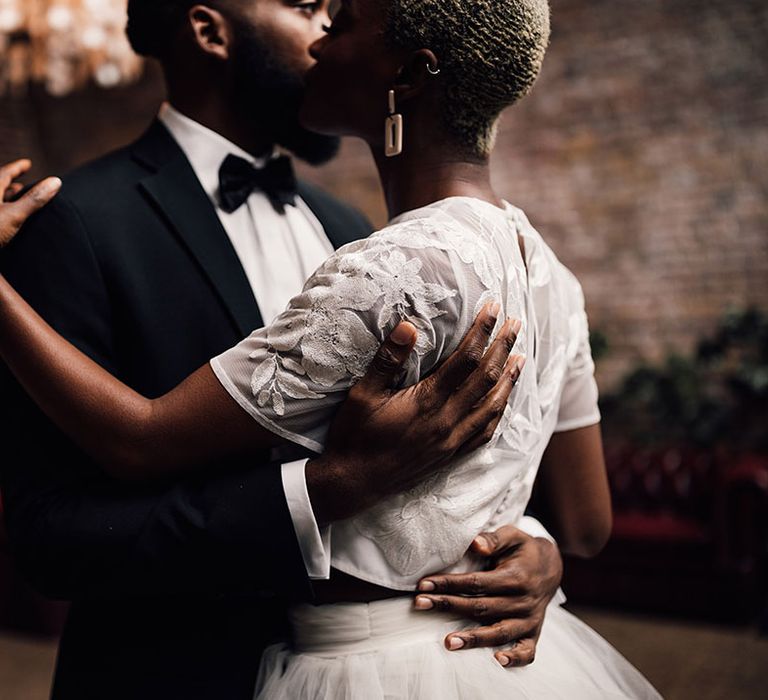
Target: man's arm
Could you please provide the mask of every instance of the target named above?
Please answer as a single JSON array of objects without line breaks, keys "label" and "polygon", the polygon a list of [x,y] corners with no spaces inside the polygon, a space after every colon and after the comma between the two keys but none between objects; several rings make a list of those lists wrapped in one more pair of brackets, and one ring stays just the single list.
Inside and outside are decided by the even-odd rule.
[{"label": "man's arm", "polygon": [[[57,596],[100,595],[265,588],[306,588],[306,578],[276,467],[231,473],[225,464],[206,477],[150,487],[118,485],[105,477],[46,422],[11,382],[6,382],[3,404],[6,430],[16,459],[3,464],[3,488],[9,532],[21,566],[41,590]],[[393,395],[388,389],[380,397],[382,377],[392,374],[385,382],[393,382],[407,353],[384,346],[367,378],[361,382],[356,407],[369,400],[371,412],[349,411],[340,424],[337,457],[332,439],[324,456],[333,476],[346,484],[356,482],[361,505],[388,481],[408,486],[412,464],[425,462],[401,437],[406,431],[411,445],[431,444],[430,463],[437,467],[460,450],[489,438],[514,383],[512,368],[502,371],[515,338],[505,336],[489,360],[482,361],[482,353],[495,323],[495,316],[487,313],[470,333],[470,341],[439,376],[418,389]],[[9,278],[55,326],[91,357],[110,368],[112,322],[107,293],[86,232],[74,207],[62,200],[40,214],[6,254],[2,265]],[[367,437],[386,431],[394,437],[372,469]],[[435,397],[452,395],[461,384],[465,384],[464,405],[445,401],[434,411]],[[464,416],[461,430],[450,430],[457,415]],[[357,451],[348,444],[348,435],[358,436]],[[365,473],[376,475],[374,483],[359,479]],[[336,498],[337,508],[350,502]]]},{"label": "man's arm", "polygon": [[[67,590],[120,593],[262,587],[278,587],[307,577],[292,575],[289,556],[296,543],[289,542],[292,525],[280,508],[281,521],[275,518],[275,506],[285,501],[267,470],[229,474],[214,473],[213,477],[180,483],[162,490],[141,490],[94,476],[55,486],[65,477],[64,464],[49,455],[45,463],[63,470],[34,492],[15,499],[12,475],[7,492],[9,530],[19,558],[40,588],[52,595],[68,595]],[[424,477],[423,465],[424,447],[407,451],[408,442],[390,446],[373,461],[364,439],[357,448],[341,438],[337,448],[331,443],[323,458],[333,479],[323,478],[325,491],[326,516],[333,519],[365,507],[372,498],[380,498]],[[412,415],[422,406],[413,397],[404,392],[394,395],[380,394],[376,407],[384,415],[373,418],[358,409],[336,423],[341,434],[357,433],[374,439],[382,435],[384,427],[426,444],[434,467],[450,459],[463,442],[474,440],[485,429],[488,415],[492,426],[499,413],[491,406],[477,411],[468,426],[438,441],[431,434],[434,419],[445,420],[450,411],[426,412],[422,419]],[[504,404],[515,379],[509,372],[484,401]],[[503,342],[481,362],[481,367],[507,356]],[[493,371],[470,383],[476,393],[497,374]],[[386,344],[373,366],[389,362],[390,352]],[[371,399],[378,394],[363,381],[363,390]],[[38,465],[44,455],[26,452]],[[481,345],[484,331],[479,326],[477,344]],[[409,467],[414,461],[423,471]],[[49,580],[53,571],[59,581]]]}]

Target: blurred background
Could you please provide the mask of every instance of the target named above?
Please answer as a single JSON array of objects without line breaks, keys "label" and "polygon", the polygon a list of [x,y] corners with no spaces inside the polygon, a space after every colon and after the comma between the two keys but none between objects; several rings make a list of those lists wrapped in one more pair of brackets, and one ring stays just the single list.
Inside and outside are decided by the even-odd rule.
[{"label": "blurred background", "polygon": [[[615,508],[615,532],[605,552],[592,562],[567,561],[564,587],[574,608],[631,659],[668,698],[762,698],[768,679],[768,290],[768,2],[760,0],[553,0],[553,37],[543,73],[534,93],[505,115],[492,167],[499,192],[522,209],[585,288],[602,399],[607,456]],[[0,162],[27,155],[35,161],[35,176],[58,174],[136,138],[152,120],[164,96],[158,68],[137,62],[123,38],[125,0],[0,0]],[[0,531],[0,699],[46,698],[64,607],[36,597],[14,571]],[[302,175],[364,210],[376,224],[384,224],[385,212],[371,160],[362,144],[348,141],[336,162],[319,169],[302,168]]]}]

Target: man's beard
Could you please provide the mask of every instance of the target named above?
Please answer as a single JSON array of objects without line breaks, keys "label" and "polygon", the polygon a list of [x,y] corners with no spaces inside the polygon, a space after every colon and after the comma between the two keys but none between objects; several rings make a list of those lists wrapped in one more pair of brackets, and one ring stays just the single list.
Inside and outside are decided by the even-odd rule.
[{"label": "man's beard", "polygon": [[255,128],[262,129],[273,138],[276,144],[286,149],[302,160],[314,165],[326,163],[336,156],[340,147],[339,137],[322,135],[305,129],[299,122],[299,112],[304,94],[304,83],[302,77],[284,66],[269,45],[250,28],[241,22],[235,23],[237,39],[233,56],[237,107],[249,119],[253,121]]}]

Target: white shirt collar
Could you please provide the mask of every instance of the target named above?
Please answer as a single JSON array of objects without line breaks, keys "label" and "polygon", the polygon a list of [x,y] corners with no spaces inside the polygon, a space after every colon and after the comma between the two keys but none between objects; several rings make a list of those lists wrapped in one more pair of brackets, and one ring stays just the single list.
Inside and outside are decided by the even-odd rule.
[{"label": "white shirt collar", "polygon": [[219,170],[222,163],[229,153],[241,157],[257,168],[264,167],[268,158],[256,158],[224,137],[178,111],[166,101],[161,107],[158,118],[168,129],[186,155],[206,193],[216,204],[219,185]]}]

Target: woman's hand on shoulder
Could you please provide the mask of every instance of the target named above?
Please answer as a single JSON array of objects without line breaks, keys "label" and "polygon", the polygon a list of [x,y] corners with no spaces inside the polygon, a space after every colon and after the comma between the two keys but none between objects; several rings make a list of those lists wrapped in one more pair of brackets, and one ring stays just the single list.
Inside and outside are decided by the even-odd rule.
[{"label": "woman's hand on shoulder", "polygon": [[50,202],[60,190],[62,184],[60,178],[50,177],[38,183],[22,196],[18,196],[25,187],[16,180],[31,168],[31,161],[24,159],[0,166],[0,248],[5,246],[13,239],[30,216]]}]

